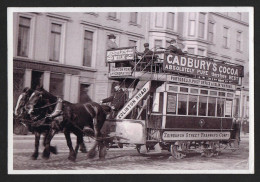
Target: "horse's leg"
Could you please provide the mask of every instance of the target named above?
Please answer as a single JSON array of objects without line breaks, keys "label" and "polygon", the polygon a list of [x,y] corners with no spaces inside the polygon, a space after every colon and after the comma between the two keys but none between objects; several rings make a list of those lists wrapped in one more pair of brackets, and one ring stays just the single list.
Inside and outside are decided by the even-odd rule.
[{"label": "horse's leg", "polygon": [[[56,146],[51,146],[50,144],[50,152],[56,155],[57,153],[58,155],[57,148]],[[43,144],[44,148],[46,146],[46,142],[47,134],[49,133],[45,133],[44,138]]]},{"label": "horse's leg", "polygon": [[94,144],[87,154],[87,158],[94,158],[96,155],[96,147],[98,146],[99,142],[98,143],[98,138],[100,135],[100,134],[97,123],[97,119],[95,118],[93,118],[94,130]]},{"label": "horse's leg", "polygon": [[87,153],[87,151],[86,147],[84,143],[84,139],[82,135],[82,143],[80,145],[80,151],[83,153]]},{"label": "horse's leg", "polygon": [[68,148],[69,146],[70,153],[68,159],[72,161],[75,161],[76,159],[76,154],[73,148],[71,139],[70,135],[70,131],[68,131],[65,127],[64,133],[67,143]]},{"label": "horse's leg", "polygon": [[[75,149],[76,155],[78,152],[78,150],[80,146],[82,146],[83,143],[84,147],[85,147],[83,139],[83,135],[82,132],[79,132],[74,134],[78,135],[77,136],[77,143]],[[86,152],[86,147],[85,150]]]},{"label": "horse's leg", "polygon": [[38,152],[39,147],[40,135],[42,135],[38,132],[35,132],[35,150],[31,157],[34,161],[35,160],[38,158],[39,150]]},{"label": "horse's leg", "polygon": [[45,143],[45,148],[43,152],[43,158],[48,159],[49,159],[50,153],[50,143],[52,139],[56,133],[57,131],[52,129],[51,128],[46,136]]}]

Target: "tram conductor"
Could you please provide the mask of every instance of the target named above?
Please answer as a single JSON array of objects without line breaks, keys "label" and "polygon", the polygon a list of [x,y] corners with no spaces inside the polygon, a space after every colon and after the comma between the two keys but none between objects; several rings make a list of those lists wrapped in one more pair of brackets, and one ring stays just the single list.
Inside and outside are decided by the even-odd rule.
[{"label": "tram conductor", "polygon": [[127,98],[125,92],[121,89],[119,85],[118,85],[114,87],[115,93],[111,96],[107,98],[100,101],[101,105],[102,103],[106,103],[110,102],[111,104],[111,108],[113,111],[111,115],[109,116],[112,118],[116,117],[117,114],[120,109],[124,106],[126,98]]}]

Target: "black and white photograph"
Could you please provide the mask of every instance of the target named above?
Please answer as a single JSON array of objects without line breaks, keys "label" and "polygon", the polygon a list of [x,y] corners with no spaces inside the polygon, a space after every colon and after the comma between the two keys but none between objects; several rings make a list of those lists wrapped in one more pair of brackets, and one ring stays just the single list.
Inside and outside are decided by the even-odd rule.
[{"label": "black and white photograph", "polygon": [[30,8],[8,7],[8,14],[8,174],[15,174],[225,174],[254,174],[254,37],[253,33],[254,23],[253,7],[140,7],[66,8]]}]

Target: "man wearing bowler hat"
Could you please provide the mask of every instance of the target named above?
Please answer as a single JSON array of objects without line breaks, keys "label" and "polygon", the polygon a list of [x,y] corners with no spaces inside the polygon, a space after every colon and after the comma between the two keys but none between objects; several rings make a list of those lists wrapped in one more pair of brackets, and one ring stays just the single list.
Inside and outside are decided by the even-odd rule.
[{"label": "man wearing bowler hat", "polygon": [[116,36],[113,34],[109,34],[111,35],[108,35],[107,47],[108,51],[109,49],[113,49],[118,48],[118,47],[115,41],[116,41]]}]

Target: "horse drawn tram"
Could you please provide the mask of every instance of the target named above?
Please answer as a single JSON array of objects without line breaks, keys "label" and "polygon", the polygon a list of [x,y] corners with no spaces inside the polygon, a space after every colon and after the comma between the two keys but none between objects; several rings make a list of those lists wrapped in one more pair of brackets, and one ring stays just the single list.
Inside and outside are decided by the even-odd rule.
[{"label": "horse drawn tram", "polygon": [[119,143],[135,144],[138,152],[144,154],[160,153],[164,150],[169,150],[174,158],[179,159],[185,157],[187,153],[194,152],[199,152],[203,156],[210,157],[217,154],[224,149],[236,150],[239,146],[240,136],[240,124],[232,116],[236,87],[241,85],[243,74],[243,66],[225,63],[222,61],[186,54],[179,55],[168,51],[154,51],[152,55],[149,55],[137,53],[135,47],[127,47],[107,51],[107,61],[109,65],[109,79],[113,80],[118,82],[127,95],[124,106],[113,116],[109,116],[102,129],[103,133],[115,136]]}]

